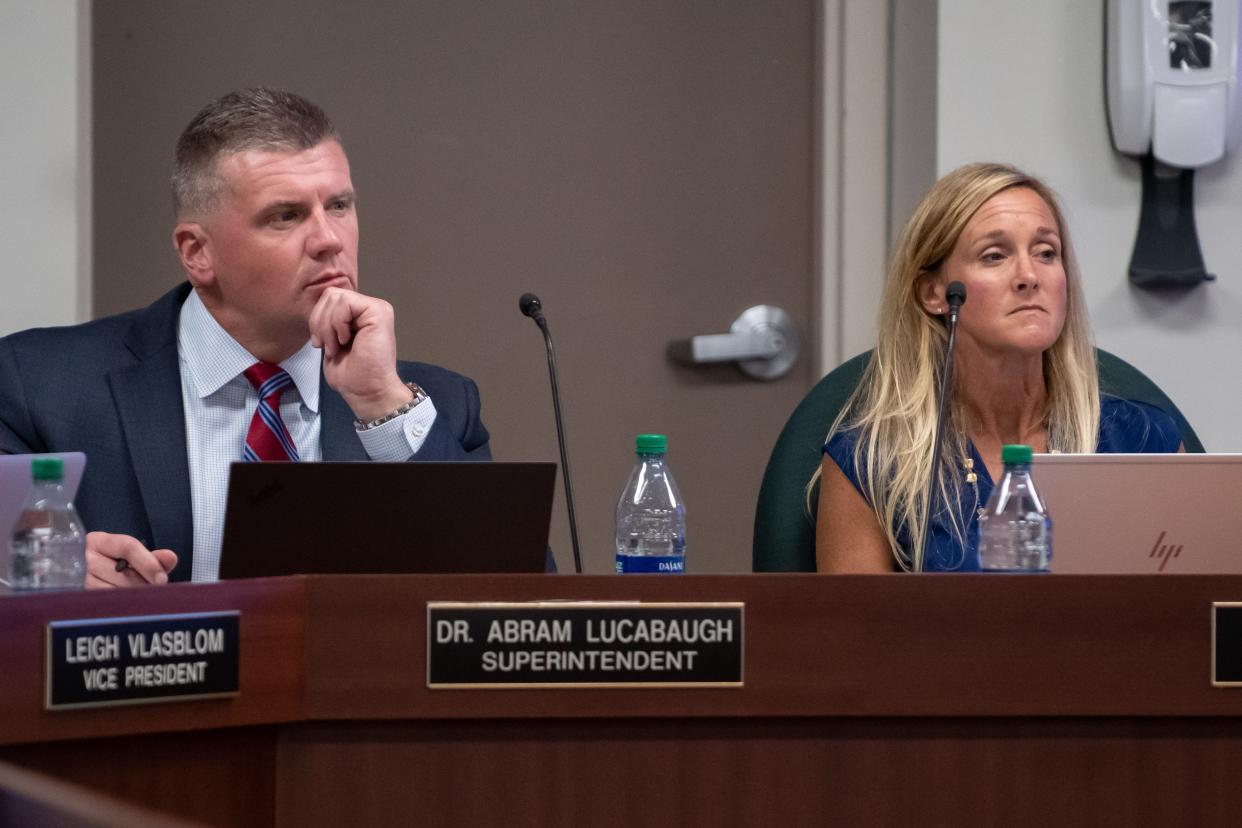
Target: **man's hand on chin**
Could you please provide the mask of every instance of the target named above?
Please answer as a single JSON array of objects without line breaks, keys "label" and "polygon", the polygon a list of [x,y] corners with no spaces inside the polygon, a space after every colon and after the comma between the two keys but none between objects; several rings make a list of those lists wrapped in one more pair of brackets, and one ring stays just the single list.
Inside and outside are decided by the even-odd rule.
[{"label": "man's hand on chin", "polygon": [[148,550],[144,544],[132,536],[95,531],[87,534],[86,543],[87,577],[86,588],[99,588],[154,585],[168,583],[168,575],[177,566],[177,555],[170,549]]},{"label": "man's hand on chin", "polygon": [[343,288],[329,287],[323,291],[309,318],[309,329],[312,344],[323,349],[323,366],[326,380],[345,400],[358,419],[366,421],[383,417],[409,402],[414,396],[397,375],[394,310],[388,302]]}]

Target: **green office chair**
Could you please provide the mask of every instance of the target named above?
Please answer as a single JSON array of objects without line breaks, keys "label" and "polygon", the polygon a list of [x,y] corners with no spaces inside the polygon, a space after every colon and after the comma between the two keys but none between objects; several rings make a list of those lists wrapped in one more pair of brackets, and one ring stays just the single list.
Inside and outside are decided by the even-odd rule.
[{"label": "green office chair", "polygon": [[[795,410],[783,429],[773,450],[762,481],[758,499],[753,538],[753,569],[757,572],[815,572],[815,521],[805,513],[805,486],[822,459],[821,451],[827,430],[859,381],[871,355],[869,350],[838,366],[816,384]],[[1149,403],[1168,413],[1178,425],[1187,451],[1201,453],[1205,450],[1197,435],[1173,402],[1143,372],[1116,356],[1097,348],[1097,361],[1102,391],[1113,395]],[[818,505],[818,487],[812,494],[812,510]]]}]

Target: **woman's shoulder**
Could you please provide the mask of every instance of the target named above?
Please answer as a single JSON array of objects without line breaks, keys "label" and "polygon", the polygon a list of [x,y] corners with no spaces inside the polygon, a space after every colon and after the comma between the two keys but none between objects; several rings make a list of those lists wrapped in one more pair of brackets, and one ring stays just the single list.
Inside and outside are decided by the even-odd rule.
[{"label": "woman's shoulder", "polygon": [[830,433],[822,449],[823,454],[831,457],[848,472],[846,461],[852,466],[860,451],[865,459],[867,447],[866,429],[858,424],[842,423]]},{"label": "woman's shoulder", "polygon": [[860,437],[861,428],[842,425],[836,429],[830,434],[823,447],[823,453],[834,455],[843,451],[852,453]]},{"label": "woman's shoulder", "polygon": [[857,427],[842,426],[836,429],[824,444],[822,451],[824,455],[831,458],[841,470],[846,477],[860,492],[862,491],[858,466],[858,445],[861,438],[861,429]]},{"label": "woman's shoulder", "polygon": [[1098,451],[1102,453],[1176,453],[1182,442],[1180,429],[1171,416],[1161,409],[1146,402],[1106,395],[1101,395],[1100,433]]}]

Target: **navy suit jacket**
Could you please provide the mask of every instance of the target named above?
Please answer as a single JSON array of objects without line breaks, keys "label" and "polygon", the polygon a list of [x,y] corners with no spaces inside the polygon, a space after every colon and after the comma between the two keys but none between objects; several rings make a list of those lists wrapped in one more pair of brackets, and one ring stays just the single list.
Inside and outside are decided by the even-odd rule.
[{"label": "navy suit jacket", "polygon": [[[185,282],[146,308],[71,327],[28,330],[0,339],[0,453],[86,452],[88,462],[75,502],[87,529],[134,535],[150,548],[171,548],[180,558],[171,580],[189,580],[192,569],[193,535],[191,498],[177,341],[179,312],[191,286]],[[480,419],[478,390],[471,379],[430,364],[400,362],[397,369],[403,380],[417,382],[435,402],[437,420],[414,460],[490,460],[489,436]],[[354,415],[342,397],[327,385],[321,374],[321,447],[323,460],[368,460],[354,427]]]}]

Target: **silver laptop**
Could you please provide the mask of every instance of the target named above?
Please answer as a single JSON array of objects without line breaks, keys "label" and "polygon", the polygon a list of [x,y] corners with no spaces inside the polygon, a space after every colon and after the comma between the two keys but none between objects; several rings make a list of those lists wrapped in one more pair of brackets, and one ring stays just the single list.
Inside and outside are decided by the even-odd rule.
[{"label": "silver laptop", "polygon": [[1242,573],[1242,454],[1136,454],[1054,455],[1036,454],[1032,462],[1032,475],[1036,488],[1044,498],[1053,522],[1053,559],[1051,568],[1054,573],[1117,574]]},{"label": "silver laptop", "polygon": [[64,452],[66,453],[0,455],[0,580],[7,579],[8,568],[9,540],[23,505],[33,486],[31,467],[32,459],[38,457],[58,457],[64,461],[65,485],[71,499],[75,497],[86,462],[86,455],[80,452]]}]

